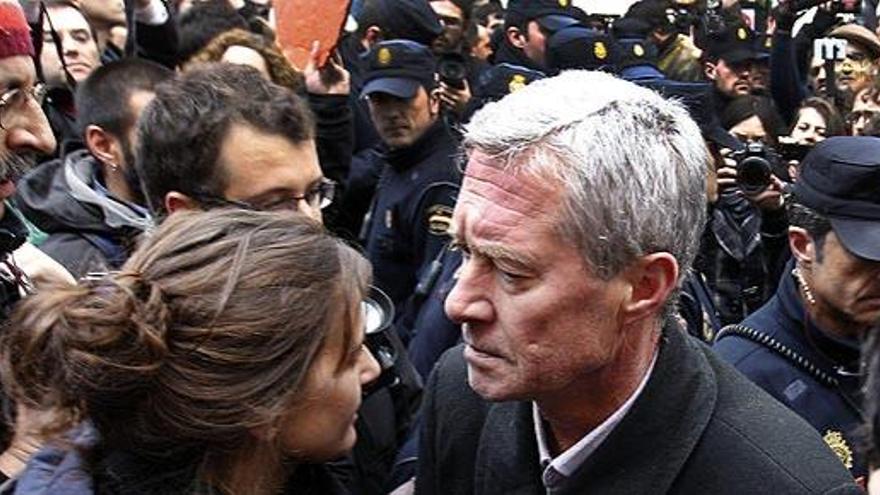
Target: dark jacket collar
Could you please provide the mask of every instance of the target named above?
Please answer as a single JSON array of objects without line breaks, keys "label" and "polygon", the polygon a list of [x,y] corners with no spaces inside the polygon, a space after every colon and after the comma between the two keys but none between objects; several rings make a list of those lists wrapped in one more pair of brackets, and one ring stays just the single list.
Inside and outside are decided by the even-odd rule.
[{"label": "dark jacket collar", "polygon": [[[669,490],[705,430],[715,409],[717,390],[714,372],[694,341],[687,339],[677,324],[671,323],[664,328],[658,359],[652,375],[642,393],[629,412],[599,447],[570,479],[568,487],[559,493],[598,493],[607,494],[664,493]],[[490,408],[481,437],[477,458],[476,494],[502,493],[510,494],[545,493],[540,477],[540,469],[530,403],[509,402],[494,405]],[[646,448],[646,445],[661,446],[665,448]]]},{"label": "dark jacket collar", "polygon": [[793,332],[799,332],[803,331],[809,353],[808,358],[815,354],[816,364],[823,364],[827,367],[833,367],[843,365],[849,368],[854,372],[858,372],[860,355],[859,342],[855,339],[848,339],[835,336],[830,332],[820,327],[809,318],[801,296],[797,282],[792,273],[795,265],[793,258],[787,264],[776,294],[782,311],[790,324],[786,328]]},{"label": "dark jacket collar", "polygon": [[507,63],[546,73],[546,68],[528,58],[522,50],[513,46],[505,39],[500,44],[498,51],[493,58],[495,64]]},{"label": "dark jacket collar", "polygon": [[28,236],[28,230],[24,222],[17,212],[13,208],[11,204],[7,202],[5,205],[4,212],[0,221],[0,259],[10,253],[14,251],[24,244]]}]

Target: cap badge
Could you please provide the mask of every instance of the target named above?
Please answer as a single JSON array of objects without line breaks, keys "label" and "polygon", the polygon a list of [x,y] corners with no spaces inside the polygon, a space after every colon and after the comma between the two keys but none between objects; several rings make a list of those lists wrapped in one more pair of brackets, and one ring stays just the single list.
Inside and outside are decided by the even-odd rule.
[{"label": "cap badge", "polygon": [[748,36],[746,29],[742,27],[740,27],[737,31],[737,36],[739,40],[746,40]]},{"label": "cap badge", "polygon": [[558,4],[561,5],[559,6],[565,8],[569,6],[570,0],[558,0]]},{"label": "cap badge", "polygon": [[527,81],[525,76],[521,74],[514,74],[510,80],[508,86],[509,93],[513,93],[522,89],[527,85]]},{"label": "cap badge", "polygon": [[768,37],[765,40],[764,46],[769,49],[772,48],[772,38]]},{"label": "cap badge", "polygon": [[392,59],[392,52],[386,47],[382,47],[378,52],[377,57],[379,64],[385,66],[391,63]]},{"label": "cap badge", "polygon": [[607,49],[604,43],[600,41],[594,43],[593,50],[594,54],[597,59],[604,60],[608,55]]},{"label": "cap badge", "polygon": [[838,457],[847,469],[851,469],[853,466],[853,456],[852,451],[841,433],[833,430],[828,430],[825,434],[823,438],[826,443]]},{"label": "cap badge", "polygon": [[642,57],[645,55],[645,51],[642,45],[638,43],[634,45],[632,50],[634,55],[637,57]]}]

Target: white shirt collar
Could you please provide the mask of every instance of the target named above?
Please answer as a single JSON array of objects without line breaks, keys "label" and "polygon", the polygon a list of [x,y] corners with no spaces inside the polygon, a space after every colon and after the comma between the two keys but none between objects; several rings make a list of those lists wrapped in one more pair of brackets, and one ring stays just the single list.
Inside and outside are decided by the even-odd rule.
[{"label": "white shirt collar", "polygon": [[628,412],[645,387],[651,375],[659,352],[655,352],[650,365],[638,387],[624,403],[602,423],[587,434],[571,447],[555,458],[551,456],[537,404],[533,402],[533,416],[535,432],[538,446],[539,460],[543,469],[542,478],[543,484],[548,488],[556,486],[572,475],[597,448],[614,429]]}]

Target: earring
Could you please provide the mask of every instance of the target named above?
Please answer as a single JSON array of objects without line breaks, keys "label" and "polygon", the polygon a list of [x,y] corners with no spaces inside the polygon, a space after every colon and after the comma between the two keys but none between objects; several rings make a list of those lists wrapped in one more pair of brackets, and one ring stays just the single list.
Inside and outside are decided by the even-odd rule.
[{"label": "earring", "polygon": [[119,169],[119,165],[114,162],[110,161],[108,164],[112,170],[113,171],[115,172],[116,171]]},{"label": "earring", "polygon": [[815,305],[816,301],[814,296],[802,273],[799,268],[800,267],[795,267],[792,271],[793,276],[795,277],[799,284],[804,294],[805,298],[810,305]]}]

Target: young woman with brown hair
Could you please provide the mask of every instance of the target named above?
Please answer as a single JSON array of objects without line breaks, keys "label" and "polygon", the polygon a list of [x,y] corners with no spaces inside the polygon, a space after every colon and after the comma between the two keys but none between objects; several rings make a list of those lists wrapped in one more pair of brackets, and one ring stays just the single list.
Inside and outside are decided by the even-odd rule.
[{"label": "young woman with brown hair", "polygon": [[369,265],[360,255],[304,216],[236,210],[172,214],[119,271],[89,283],[45,289],[20,305],[0,349],[0,367],[6,389],[20,405],[41,412],[41,434],[53,440],[37,455],[9,493],[46,494],[234,494],[335,493],[339,488],[319,463],[345,454],[355,443],[354,423],[363,385],[377,377],[380,368],[364,345],[362,305],[370,275]]}]

